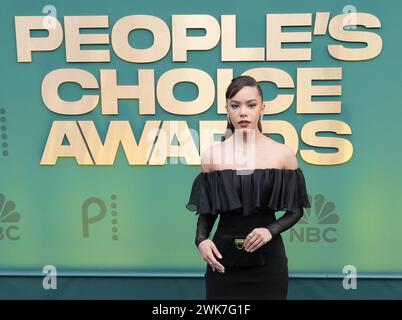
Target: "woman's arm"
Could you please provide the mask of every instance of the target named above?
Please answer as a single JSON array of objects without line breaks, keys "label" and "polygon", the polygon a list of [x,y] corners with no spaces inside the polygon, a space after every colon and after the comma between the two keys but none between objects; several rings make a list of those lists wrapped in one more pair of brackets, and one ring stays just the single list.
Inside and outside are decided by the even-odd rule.
[{"label": "woman's arm", "polygon": [[[199,243],[204,240],[208,239],[211,231],[218,215],[204,214],[199,214],[197,222],[196,234],[195,243],[198,249]],[[212,166],[213,161],[212,158],[213,151],[213,146],[211,146],[205,150],[201,158],[201,168],[202,172],[209,172],[213,169]]]},{"label": "woman's arm", "polygon": [[[303,208],[292,210],[286,210],[285,214],[280,218],[266,227],[269,231],[273,237],[278,234],[287,230],[297,223],[302,217],[304,213]],[[299,168],[298,163],[296,156],[290,147],[284,144],[283,163],[283,169],[290,169],[294,170]]]},{"label": "woman's arm", "polygon": [[304,212],[302,208],[294,210],[293,211],[287,210],[284,215],[274,222],[267,226],[266,227],[269,231],[271,233],[272,237],[276,236],[278,234],[287,230],[297,223],[302,217]]},{"label": "woman's arm", "polygon": [[199,214],[196,231],[195,244],[198,249],[198,247],[199,243],[209,238],[209,236],[214,224],[217,217],[217,215],[205,214]]}]

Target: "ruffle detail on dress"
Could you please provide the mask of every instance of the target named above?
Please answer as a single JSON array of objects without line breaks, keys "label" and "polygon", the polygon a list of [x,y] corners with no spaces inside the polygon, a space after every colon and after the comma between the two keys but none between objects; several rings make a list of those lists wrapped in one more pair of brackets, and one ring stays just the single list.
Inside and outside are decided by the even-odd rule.
[{"label": "ruffle detail on dress", "polygon": [[212,214],[214,215],[241,208],[243,215],[249,215],[257,209],[260,210],[269,209],[275,212],[287,210],[294,211],[299,209],[311,207],[308,195],[304,176],[300,168],[294,169],[287,169],[268,168],[264,169],[244,170],[229,169],[219,170],[208,172],[200,172],[193,181],[191,193],[186,208],[191,211],[196,211],[196,214]]}]

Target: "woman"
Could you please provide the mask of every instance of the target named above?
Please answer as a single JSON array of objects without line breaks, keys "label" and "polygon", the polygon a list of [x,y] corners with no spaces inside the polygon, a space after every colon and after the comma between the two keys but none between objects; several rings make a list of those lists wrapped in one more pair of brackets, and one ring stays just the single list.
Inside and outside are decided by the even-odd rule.
[{"label": "woman", "polygon": [[[267,137],[262,132],[261,120],[264,112],[263,95],[260,85],[251,76],[240,76],[233,79],[226,91],[226,107],[228,115],[228,127],[221,143],[215,144],[203,153],[201,164],[202,170],[194,180],[189,200],[186,207],[198,215],[195,243],[203,259],[208,263],[205,274],[206,299],[286,299],[288,288],[288,261],[281,233],[296,224],[303,214],[303,207],[310,207],[303,173],[298,166],[296,156],[290,148]],[[219,214],[220,218],[216,231],[211,241],[209,235]],[[276,220],[275,211],[286,211],[282,217]]]}]

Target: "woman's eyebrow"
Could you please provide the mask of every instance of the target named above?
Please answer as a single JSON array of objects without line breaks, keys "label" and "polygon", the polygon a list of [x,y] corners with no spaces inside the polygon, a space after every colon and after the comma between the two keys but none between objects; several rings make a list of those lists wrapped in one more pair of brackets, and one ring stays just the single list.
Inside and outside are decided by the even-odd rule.
[{"label": "woman's eyebrow", "polygon": [[[247,102],[254,101],[258,101],[255,99],[251,99],[249,100],[245,101]],[[233,102],[239,103],[239,102],[235,100],[230,100]]]}]

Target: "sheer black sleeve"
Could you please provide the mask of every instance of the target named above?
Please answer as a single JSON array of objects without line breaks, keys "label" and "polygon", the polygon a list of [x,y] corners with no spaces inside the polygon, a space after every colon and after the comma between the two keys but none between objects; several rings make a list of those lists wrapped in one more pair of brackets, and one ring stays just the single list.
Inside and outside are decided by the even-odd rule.
[{"label": "sheer black sleeve", "polygon": [[195,244],[197,248],[200,242],[208,238],[212,229],[216,219],[217,219],[217,215],[205,214],[199,214],[197,222],[196,235],[195,240]]},{"label": "sheer black sleeve", "polygon": [[295,209],[291,211],[287,210],[284,215],[274,222],[265,227],[271,232],[273,238],[275,236],[278,234],[287,230],[293,226],[302,218],[304,212],[302,207],[299,209]]}]

